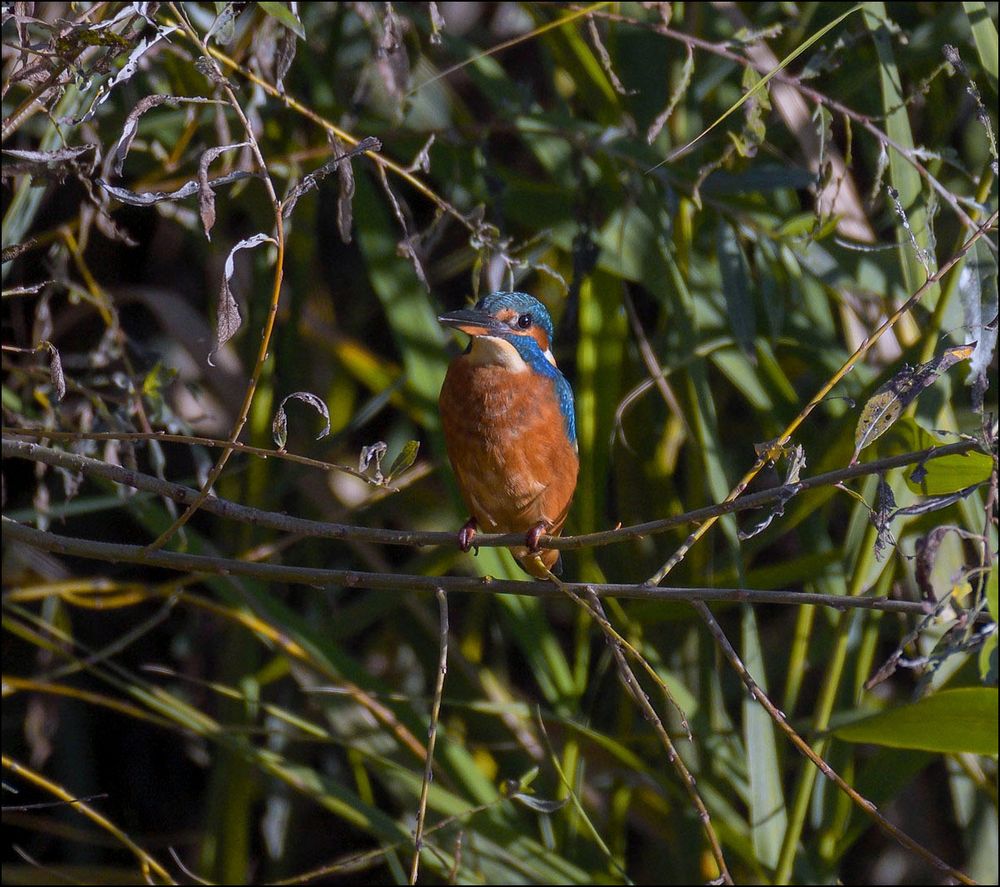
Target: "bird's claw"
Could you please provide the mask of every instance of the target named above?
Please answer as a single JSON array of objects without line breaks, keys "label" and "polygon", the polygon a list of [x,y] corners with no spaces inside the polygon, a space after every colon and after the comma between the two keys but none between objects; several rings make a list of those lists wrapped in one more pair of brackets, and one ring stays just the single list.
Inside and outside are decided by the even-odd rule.
[{"label": "bird's claw", "polygon": [[539,543],[541,538],[547,531],[547,527],[543,522],[539,522],[527,531],[525,541],[530,552],[537,552],[540,548]]},{"label": "bird's claw", "polygon": [[[477,531],[477,524],[475,518],[470,518],[460,530],[458,534],[458,546],[463,552],[467,552],[473,547],[474,541]],[[475,553],[478,554],[478,546],[475,546]]]}]

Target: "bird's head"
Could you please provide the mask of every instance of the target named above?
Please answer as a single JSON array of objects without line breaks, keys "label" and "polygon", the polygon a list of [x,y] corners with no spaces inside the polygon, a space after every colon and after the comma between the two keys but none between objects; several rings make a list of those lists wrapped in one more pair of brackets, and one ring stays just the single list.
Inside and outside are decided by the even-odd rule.
[{"label": "bird's head", "polygon": [[532,364],[531,356],[540,355],[554,367],[555,363],[552,353],[553,325],[547,309],[540,301],[529,295],[521,292],[495,292],[484,297],[473,307],[450,312],[438,317],[440,323],[460,330],[473,337],[474,342],[478,339],[499,341],[481,343],[487,347],[482,350],[502,354],[508,351],[501,342],[512,347],[528,364]]},{"label": "bird's head", "polygon": [[532,296],[519,292],[495,292],[484,297],[473,307],[450,312],[439,316],[439,323],[461,330],[473,338],[464,359],[473,365],[497,368],[512,374],[511,379],[527,377],[516,375],[529,372],[550,380],[562,414],[568,439],[576,447],[576,432],[573,394],[569,384],[557,367],[551,349],[553,326],[549,313],[543,304]]}]

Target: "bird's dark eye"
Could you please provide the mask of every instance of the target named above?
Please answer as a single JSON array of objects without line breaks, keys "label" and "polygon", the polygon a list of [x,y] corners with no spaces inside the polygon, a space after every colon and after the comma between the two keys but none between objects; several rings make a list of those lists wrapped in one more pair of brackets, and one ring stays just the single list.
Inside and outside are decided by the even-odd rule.
[{"label": "bird's dark eye", "polygon": [[529,312],[521,315],[517,318],[517,326],[521,329],[526,329],[530,327],[532,323],[532,316]]}]

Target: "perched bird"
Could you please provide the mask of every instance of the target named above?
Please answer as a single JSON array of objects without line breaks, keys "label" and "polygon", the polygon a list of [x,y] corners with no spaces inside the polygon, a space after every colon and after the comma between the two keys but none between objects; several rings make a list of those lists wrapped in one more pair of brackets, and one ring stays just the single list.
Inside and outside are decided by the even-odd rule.
[{"label": "perched bird", "polygon": [[438,321],[472,336],[469,346],[449,367],[438,400],[448,455],[471,516],[459,533],[458,542],[464,552],[471,548],[477,529],[496,533],[525,532],[525,545],[510,548],[520,564],[531,575],[545,579],[545,568],[557,572],[559,553],[554,549],[539,550],[538,543],[542,534],[558,534],[564,525],[576,485],[579,464],[572,389],[556,365],[551,349],[553,326],[548,311],[539,300],[521,292],[496,292],[482,298],[474,307],[442,314]]}]

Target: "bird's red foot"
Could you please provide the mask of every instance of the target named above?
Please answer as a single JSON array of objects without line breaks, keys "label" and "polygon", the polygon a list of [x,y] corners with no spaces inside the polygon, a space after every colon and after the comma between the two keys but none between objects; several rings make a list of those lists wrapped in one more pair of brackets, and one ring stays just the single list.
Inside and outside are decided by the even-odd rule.
[{"label": "bird's red foot", "polygon": [[530,552],[537,552],[539,549],[539,543],[541,536],[547,532],[547,528],[545,523],[540,521],[529,530],[526,535],[526,544]]},{"label": "bird's red foot", "polygon": [[[475,518],[471,517],[460,530],[457,539],[459,548],[464,552],[468,552],[473,545],[473,542],[477,532],[477,523]],[[478,546],[476,546],[476,554],[478,554]]]}]

